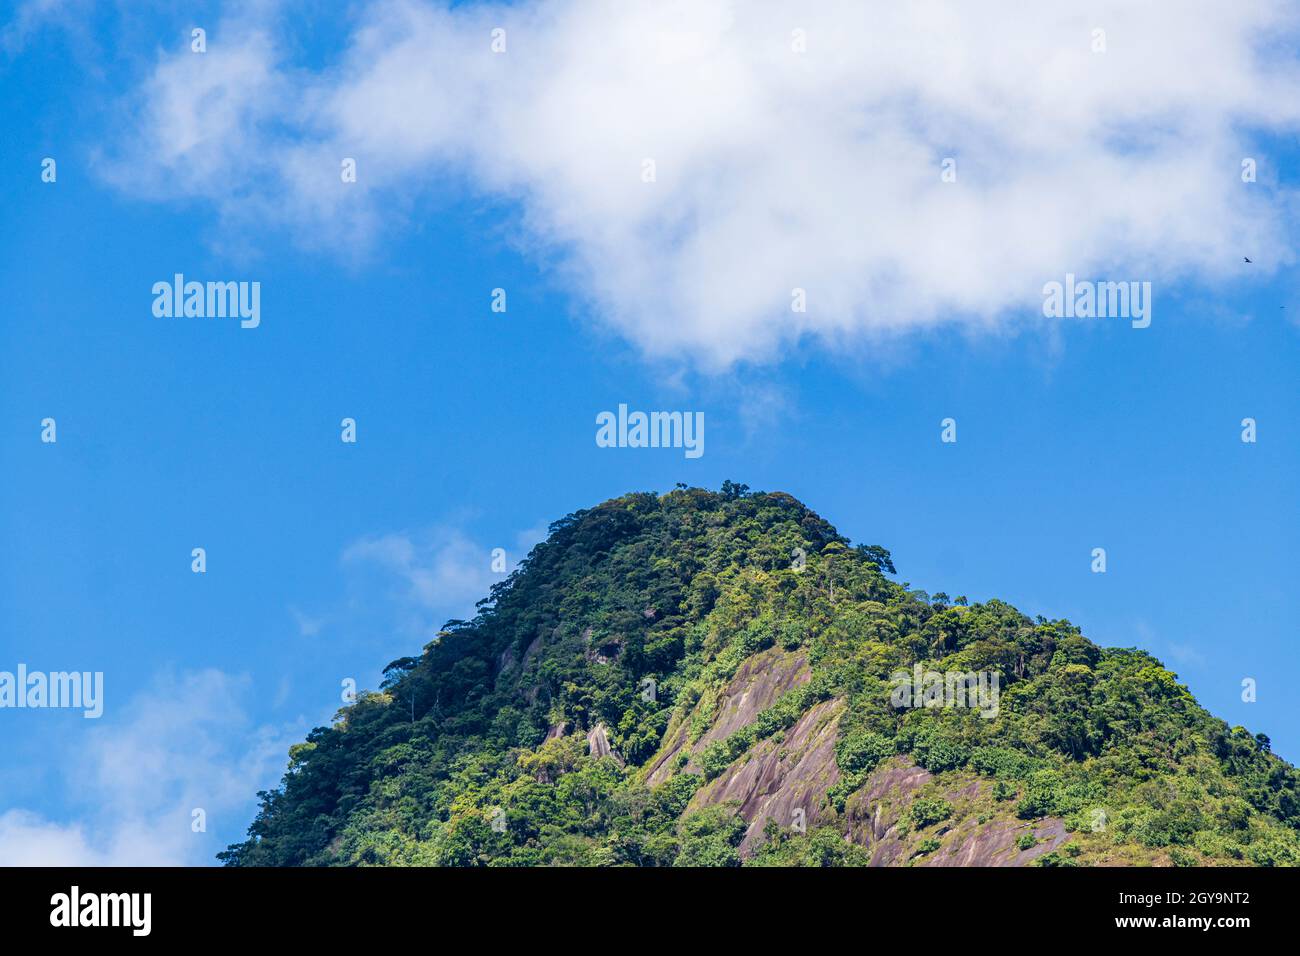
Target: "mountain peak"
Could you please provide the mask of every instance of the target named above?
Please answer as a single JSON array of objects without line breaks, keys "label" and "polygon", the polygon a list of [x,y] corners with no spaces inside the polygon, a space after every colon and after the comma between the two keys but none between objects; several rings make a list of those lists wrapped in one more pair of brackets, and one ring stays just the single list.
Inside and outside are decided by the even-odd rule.
[{"label": "mountain peak", "polygon": [[1060,865],[1138,863],[1292,863],[1300,861],[1300,776],[1259,738],[1210,716],[1162,664],[1144,651],[1099,648],[1067,620],[1031,619],[1007,603],[926,594],[892,580],[892,555],[880,545],[854,545],[795,497],[728,482],[717,492],[681,486],[665,494],[631,493],[567,516],[482,603],[474,620],[450,622],[421,653],[389,664],[383,683],[291,750],[289,770],[279,789],[266,795],[246,841],[221,854],[227,864],[611,864]]}]

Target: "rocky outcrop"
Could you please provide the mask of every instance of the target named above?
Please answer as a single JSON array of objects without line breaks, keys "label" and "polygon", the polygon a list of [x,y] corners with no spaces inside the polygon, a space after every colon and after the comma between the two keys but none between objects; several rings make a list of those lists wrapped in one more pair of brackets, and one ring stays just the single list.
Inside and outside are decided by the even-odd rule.
[{"label": "rocky outcrop", "polygon": [[[1070,838],[1061,819],[1045,818],[1035,822],[994,821],[981,826],[972,825],[952,832],[952,836],[944,839],[944,844],[939,850],[925,858],[919,865],[948,867],[956,866],[999,867],[1028,865],[1038,858],[1063,846]],[[1030,833],[1036,840],[1035,844],[1027,849],[1019,849],[1015,841]]]},{"label": "rocky outcrop", "polygon": [[621,766],[625,765],[623,761],[613,750],[608,737],[608,731],[606,726],[602,721],[589,730],[586,738],[590,755],[596,758],[611,757]]},{"label": "rocky outcrop", "polygon": [[713,781],[697,792],[690,805],[691,810],[714,804],[734,802],[749,825],[740,848],[742,855],[750,854],[763,839],[763,830],[769,818],[786,828],[796,825],[809,828],[835,816],[827,804],[826,793],[840,778],[834,750],[844,703],[833,699],[813,706],[787,732],[760,742]]},{"label": "rocky outcrop", "polygon": [[518,663],[513,646],[507,646],[497,658],[497,672],[493,687],[500,688],[504,679],[514,670]]},{"label": "rocky outcrop", "polygon": [[[529,644],[519,665],[520,674],[526,674],[534,662],[541,654],[545,645],[545,633],[539,633]],[[542,690],[541,684],[535,681],[529,681],[522,692],[530,705],[536,702]],[[552,632],[552,636],[558,633],[558,628]]]},{"label": "rocky outcrop", "polygon": [[529,666],[540,654],[544,647],[544,635],[539,634],[531,641],[525,651],[522,662],[522,668],[526,670]]},{"label": "rocky outcrop", "polygon": [[[1070,838],[1062,820],[1049,817],[1034,822],[1016,819],[1010,807],[991,800],[991,782],[975,778],[940,790],[936,793],[954,807],[952,817],[917,834],[900,825],[909,806],[934,779],[934,775],[899,756],[877,769],[845,803],[846,837],[871,851],[871,865],[964,866],[994,867],[1027,865],[1041,856],[1059,848]],[[939,849],[917,855],[923,839],[938,839]],[[1037,842],[1027,849],[1020,849],[1016,842],[1026,834],[1032,834]]]},{"label": "rocky outcrop", "polygon": [[664,782],[673,771],[676,759],[680,753],[697,753],[712,742],[723,739],[752,721],[786,692],[809,681],[810,673],[805,652],[786,652],[778,648],[771,648],[749,658],[743,662],[718,698],[716,715],[707,732],[692,745],[689,741],[689,732],[694,712],[672,726],[665,735],[666,744],[648,766],[647,783],[652,787]]},{"label": "rocky outcrop", "polygon": [[602,665],[607,665],[614,662],[623,651],[625,640],[620,634],[605,639],[594,645],[590,644],[585,656],[589,662]]},{"label": "rocky outcrop", "polygon": [[[937,785],[935,776],[906,757],[896,757],[877,769],[846,801],[843,814],[835,812],[826,794],[841,779],[834,751],[845,703],[839,699],[820,703],[807,711],[786,733],[760,742],[697,792],[687,810],[718,804],[732,804],[748,824],[739,852],[748,857],[762,844],[769,819],[784,829],[806,830],[825,825],[836,826],[847,839],[869,850],[871,866],[1023,866],[1063,846],[1070,837],[1061,819],[1049,817],[1030,822],[1017,819],[1010,804],[993,801],[990,780],[960,776],[948,786]],[[941,797],[954,808],[947,820],[914,832],[904,821],[909,807],[921,795]],[[1032,845],[1022,849],[1017,843],[1026,833],[1035,837]]]},{"label": "rocky outcrop", "polygon": [[[697,791],[687,812],[718,804],[732,804],[748,824],[739,852],[750,857],[762,844],[769,819],[784,829],[807,830],[826,825],[835,826],[846,839],[869,850],[871,866],[1023,866],[1063,846],[1071,836],[1057,817],[1025,822],[1015,817],[1013,804],[992,799],[992,782],[969,774],[951,774],[938,778],[905,756],[894,757],[871,773],[837,813],[826,794],[841,778],[834,751],[846,702],[838,698],[813,705],[788,730],[761,741]],[[668,778],[687,757],[684,770],[700,773],[693,758],[713,742],[723,740],[750,723],[787,692],[811,679],[806,654],[771,648],[745,660],[718,696],[709,728],[697,741],[689,742],[689,730],[703,703],[668,729],[662,750],[648,763],[647,782],[654,787]],[[944,798],[954,808],[949,819],[915,831],[907,823],[907,809],[921,795]],[[599,722],[585,734],[589,755],[623,761],[611,746],[607,725]],[[547,740],[570,732],[570,726],[563,722],[549,728]],[[1022,849],[1019,843],[1029,833],[1034,843]]]}]

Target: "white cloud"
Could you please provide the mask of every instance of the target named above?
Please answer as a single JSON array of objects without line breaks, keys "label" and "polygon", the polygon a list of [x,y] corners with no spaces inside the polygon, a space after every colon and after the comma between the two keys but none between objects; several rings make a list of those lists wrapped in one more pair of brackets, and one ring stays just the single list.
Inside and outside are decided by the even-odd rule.
[{"label": "white cloud", "polygon": [[[210,34],[209,53],[166,55],[138,92],[138,123],[127,132],[110,175],[142,193],[206,198],[233,227],[276,222],[349,258],[356,243],[380,238],[421,189],[459,183],[520,202],[519,241],[559,265],[604,322],[656,358],[690,358],[706,368],[771,357],[803,337],[835,347],[953,322],[976,329],[1038,321],[1042,283],[1065,274],[1155,281],[1156,309],[1175,283],[1227,281],[1249,253],[1258,276],[1290,261],[1294,195],[1278,191],[1267,153],[1251,132],[1294,131],[1300,114],[1300,80],[1293,45],[1300,9],[1289,1],[1225,4],[1217,0],[1059,4],[938,2],[797,4],[759,0],[602,3],[597,0],[558,0],[501,8],[397,0],[364,12],[340,61],[311,69],[293,62],[266,22],[232,21]],[[342,157],[356,157],[361,181],[345,187],[337,175]],[[1247,187],[1238,175],[1244,155],[1260,160],[1260,181]],[[940,161],[951,155],[958,162],[958,182],[940,183]],[[509,52],[492,54],[488,32],[505,26]],[[794,286],[808,290],[807,314],[789,311]],[[641,182],[643,158],[657,162],[657,183]],[[794,28],[806,30],[807,53],[790,50]],[[1091,52],[1094,27],[1106,30],[1106,53]]]},{"label": "white cloud", "polygon": [[114,860],[91,846],[80,823],[65,824],[51,822],[32,812],[23,810],[9,810],[0,815],[0,866],[113,866]]},{"label": "white cloud", "polygon": [[425,532],[397,532],[364,538],[350,545],[344,552],[343,559],[346,564],[365,563],[379,567],[400,583],[403,599],[418,608],[453,613],[469,613],[475,602],[486,596],[493,580],[501,578],[490,571],[490,551],[478,545],[457,529],[438,528]]},{"label": "white cloud", "polygon": [[531,529],[517,535],[512,548],[498,545],[506,549],[504,571],[493,571],[492,547],[479,544],[456,526],[438,526],[426,530],[393,532],[365,537],[349,545],[342,555],[343,564],[360,569],[378,569],[382,574],[381,583],[390,588],[396,582],[399,611],[407,615],[407,626],[413,630],[427,632],[450,616],[468,618],[474,615],[476,602],[488,596],[492,585],[502,581],[535,544],[545,537],[545,529]]},{"label": "white cloud", "polygon": [[[109,714],[65,753],[58,754],[66,788],[85,805],[77,819],[60,822],[21,808],[0,813],[0,865],[211,865],[221,845],[216,830],[237,837],[230,824],[243,828],[253,794],[276,783],[284,769],[288,745],[301,734],[301,729],[258,727],[250,722],[243,701],[251,682],[212,669],[160,679],[154,688],[131,699],[118,723]],[[207,832],[192,832],[192,811],[198,807],[206,812]]]}]

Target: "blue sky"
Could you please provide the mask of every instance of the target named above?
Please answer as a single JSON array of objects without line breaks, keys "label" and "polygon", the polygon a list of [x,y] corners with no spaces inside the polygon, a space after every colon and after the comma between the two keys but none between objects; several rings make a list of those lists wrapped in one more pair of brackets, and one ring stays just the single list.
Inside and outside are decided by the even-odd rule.
[{"label": "blue sky", "polygon": [[[908,235],[895,210],[860,217],[863,233],[893,229],[921,261],[899,262],[845,238],[817,251],[825,309],[806,317],[754,306],[744,290],[725,300],[694,269],[761,282],[781,232],[754,231],[750,248],[713,253],[711,243],[749,235],[733,208],[757,195],[757,181],[714,208],[734,159],[678,130],[679,148],[715,186],[661,181],[687,213],[650,221],[591,176],[570,179],[525,133],[498,167],[479,143],[386,138],[378,118],[355,150],[385,177],[345,199],[312,193],[267,156],[328,154],[333,183],[339,154],[317,115],[270,123],[241,107],[200,112],[220,136],[175,148],[175,117],[153,108],[191,83],[213,104],[213,77],[188,73],[190,14],[73,4],[20,4],[3,36],[0,247],[0,669],[104,671],[105,717],[49,710],[1,711],[0,859],[206,863],[249,824],[256,790],[276,782],[286,746],[335,713],[344,677],[373,688],[386,662],[417,650],[445,618],[466,615],[491,583],[490,549],[503,547],[512,563],[561,515],[625,492],[737,481],[798,496],[854,540],[890,547],[901,578],[928,590],[1008,600],[1027,613],[1070,618],[1099,644],[1150,649],[1217,715],[1271,736],[1276,752],[1300,760],[1297,654],[1300,307],[1287,240],[1294,240],[1295,117],[1213,103],[1214,130],[1171,121],[1170,146],[1131,142],[1088,160],[1133,162],[1131,174],[1086,181],[1095,198],[1205,153],[1226,158],[1223,182],[1203,183],[1207,203],[1093,210],[1066,224],[1045,216],[1004,254],[1060,244],[1031,270],[974,257],[987,213],[953,205],[948,214],[971,242]],[[259,29],[277,45],[251,95],[277,102],[297,82],[332,102],[376,79],[331,74],[367,16],[312,17],[290,38],[279,4],[201,8],[219,81],[223,44],[256,52]],[[1038,287],[1066,273],[1154,280],[1153,322],[1044,319]],[[594,441],[596,413],[619,405],[705,412],[706,454],[688,461],[680,449],[600,449]],[[179,271],[192,278],[260,281],[262,325],[246,330],[230,319],[154,318],[150,287]],[[1004,193],[987,186],[980,200],[1036,211],[1044,186],[1019,169]],[[969,133],[972,169],[994,168],[1010,136],[993,122]],[[966,153],[938,101],[939,155]],[[1237,156],[1259,157],[1260,182],[1240,183]],[[801,239],[838,237],[836,212]],[[208,809],[208,831],[190,833],[191,808]],[[357,444],[339,441],[342,417],[357,419]],[[940,420],[956,418],[958,442],[940,443]],[[1107,574],[1090,573],[1092,548],[1107,549]],[[40,421],[56,418],[58,443],[41,444]],[[1168,187],[1195,196],[1199,168]],[[1242,418],[1258,420],[1258,442],[1240,441]],[[207,549],[207,573],[190,572],[193,547]],[[45,156],[58,159],[57,183],[40,181]],[[492,289],[508,290],[508,312],[490,311]],[[1258,680],[1258,701],[1241,701],[1242,678]],[[417,26],[439,35],[456,13]],[[788,144],[777,167],[804,162]],[[215,103],[239,100],[218,84]]]}]

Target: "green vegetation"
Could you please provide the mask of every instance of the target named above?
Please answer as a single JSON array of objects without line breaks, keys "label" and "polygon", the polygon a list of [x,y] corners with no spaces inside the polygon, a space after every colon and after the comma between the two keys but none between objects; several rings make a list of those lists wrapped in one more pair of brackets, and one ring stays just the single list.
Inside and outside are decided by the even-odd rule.
[{"label": "green vegetation", "polygon": [[945,800],[927,797],[920,797],[913,801],[908,811],[908,815],[912,828],[921,829],[950,818],[953,812],[953,807]]},{"label": "green vegetation", "polygon": [[941,841],[937,838],[933,837],[927,837],[917,847],[913,854],[913,857],[919,857],[927,855],[939,849],[941,845]]},{"label": "green vegetation", "polygon": [[[871,851],[849,840],[855,796],[903,757],[934,775],[924,794],[898,807],[900,828],[919,832],[904,858],[922,862],[938,848],[937,830],[985,820],[1061,818],[1071,837],[1038,864],[1139,863],[1294,865],[1300,861],[1300,774],[1270,752],[1269,741],[1207,714],[1162,664],[1142,650],[1098,648],[1066,620],[1030,619],[1004,602],[930,596],[894,580],[890,553],[878,546],[855,546],[795,499],[727,482],[720,493],[684,488],[662,495],[635,493],[568,516],[480,605],[474,621],[450,621],[418,655],[391,662],[382,683],[292,748],[280,788],[265,794],[247,840],[220,854],[228,865],[421,865],[864,866]],[[779,753],[800,718],[826,701],[836,701],[835,772],[804,828],[758,819],[749,850],[740,851],[748,825],[736,806],[707,796],[712,781],[766,747]],[[804,659],[809,679],[786,690],[743,726],[696,750],[721,714],[728,684],[748,657],[773,648]],[[890,675],[919,663],[928,669],[997,672],[1001,707],[993,720],[966,708],[892,708]],[[590,757],[584,732],[603,723],[616,757]],[[949,797],[957,786],[978,787],[959,803]],[[678,737],[686,748],[667,760]]]}]

